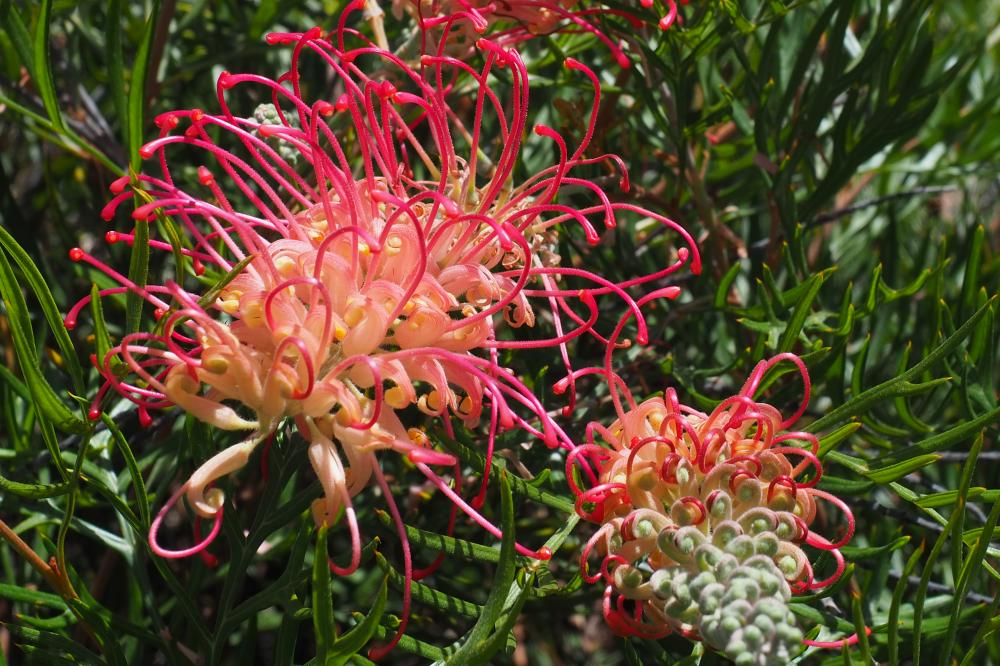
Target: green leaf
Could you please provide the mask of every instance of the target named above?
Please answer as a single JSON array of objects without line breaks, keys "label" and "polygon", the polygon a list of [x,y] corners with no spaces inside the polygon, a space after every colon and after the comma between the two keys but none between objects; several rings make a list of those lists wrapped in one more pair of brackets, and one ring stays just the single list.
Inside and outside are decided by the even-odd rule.
[{"label": "green leaf", "polygon": [[320,527],[317,533],[312,572],[312,616],[316,639],[317,663],[326,664],[330,656],[336,641],[335,622],[333,612],[332,595],[330,585],[330,574],[327,545],[327,535],[328,529],[325,525]]},{"label": "green leaf", "polygon": [[65,126],[58,104],[58,100],[52,76],[52,71],[50,57],[49,42],[52,0],[41,0],[34,38],[34,46],[35,84],[38,90],[49,119],[57,130],[63,130]]},{"label": "green leaf", "polygon": [[[519,477],[511,475],[508,481],[515,491],[538,503],[543,504],[567,514],[575,514],[575,508],[572,502],[564,497],[547,491],[541,490]],[[455,440],[439,434],[438,438],[444,446],[461,457],[465,461],[481,469],[485,466],[486,458],[477,451]],[[493,470],[496,472],[507,473],[502,459],[494,458],[493,463]]]},{"label": "green leaf", "polygon": [[[447,594],[414,580],[410,582],[412,599],[442,611],[450,615],[456,614],[475,619],[479,617],[483,610],[481,606]],[[387,574],[389,582],[397,589],[403,590],[405,586],[404,576],[394,569],[381,554],[376,553],[376,560],[379,567]]]},{"label": "green leaf", "polygon": [[484,663],[481,659],[477,662],[475,658],[480,658],[486,648],[493,647],[490,638],[504,608],[507,597],[514,582],[515,566],[514,508],[509,474],[504,469],[500,474],[501,522],[502,536],[499,562],[493,578],[492,588],[479,619],[464,639],[461,646],[445,663],[450,664]]},{"label": "green leaf", "polygon": [[825,279],[825,273],[819,273],[810,277],[806,282],[806,288],[805,292],[796,305],[778,344],[778,352],[790,352],[794,348],[806,319],[812,311],[812,305]]},{"label": "green leaf", "polygon": [[126,91],[122,43],[122,0],[108,0],[106,16],[105,32],[107,37],[105,44],[106,60],[108,64],[108,88],[114,105],[115,115],[121,125],[123,144],[129,146],[130,134],[128,119],[128,101]]},{"label": "green leaf", "polygon": [[864,473],[868,478],[880,484],[885,484],[903,477],[927,465],[937,462],[942,456],[930,453],[926,455],[920,455],[909,458],[898,463],[871,470]]},{"label": "green leaf", "polygon": [[32,79],[36,79],[35,72],[34,52],[31,35],[15,4],[10,1],[0,2],[0,25],[11,41],[23,65]]},{"label": "green leaf", "polygon": [[43,314],[48,324],[73,383],[74,390],[81,395],[85,390],[83,371],[78,359],[76,349],[65,327],[62,317],[49,288],[46,280],[28,254],[16,241],[4,227],[0,226],[0,244],[10,255],[19,268],[26,282],[26,286],[35,294]]},{"label": "green leaf", "polygon": [[[488,563],[497,563],[500,558],[500,552],[496,549],[464,540],[412,527],[404,524],[406,535],[410,542],[438,552],[443,552],[449,555],[460,555],[470,560]],[[382,510],[376,510],[376,514],[380,521],[389,528],[393,526],[392,518],[388,513]]]},{"label": "green leaf", "polygon": [[925,546],[922,542],[916,548],[906,563],[894,589],[888,617],[888,630],[889,664],[898,664],[899,639],[898,634],[900,628],[899,613],[903,595],[909,583],[909,578],[923,554]]},{"label": "green leaf", "polygon": [[994,302],[995,296],[974,314],[951,335],[907,371],[874,387],[857,394],[849,401],[806,426],[806,431],[817,432],[852,417],[865,412],[879,402],[901,395],[913,395],[929,390],[950,380],[950,378],[941,378],[926,382],[914,383],[909,380],[916,378],[950,353],[967,337],[972,333],[980,319],[990,311],[990,304]]},{"label": "green leaf", "polygon": [[38,412],[64,432],[79,434],[87,433],[90,427],[88,423],[71,412],[59,398],[44,376],[39,359],[34,347],[35,335],[30,322],[27,305],[11,266],[4,253],[0,252],[0,292],[7,310],[14,347],[25,382],[29,389]]},{"label": "green leaf", "polygon": [[387,579],[383,579],[374,604],[362,621],[335,641],[327,657],[327,665],[340,666],[349,662],[371,639],[374,635],[384,612],[387,596]]}]

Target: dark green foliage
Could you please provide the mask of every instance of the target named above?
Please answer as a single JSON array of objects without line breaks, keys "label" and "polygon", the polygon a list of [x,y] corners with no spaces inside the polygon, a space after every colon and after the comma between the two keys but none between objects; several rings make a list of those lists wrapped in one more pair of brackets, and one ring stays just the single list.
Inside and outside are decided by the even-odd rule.
[{"label": "dark green foliage", "polygon": [[[680,301],[649,312],[650,343],[617,354],[621,373],[640,397],[674,385],[687,403],[706,409],[733,392],[758,360],[788,350],[803,356],[814,382],[803,428],[821,436],[822,487],[845,499],[857,518],[857,535],[845,552],[852,572],[842,583],[794,606],[813,638],[873,632],[845,651],[806,649],[800,663],[1000,664],[1000,545],[993,540],[1000,509],[998,354],[1000,350],[1000,102],[1000,5],[980,0],[691,0],[682,25],[643,36],[610,15],[599,20],[610,36],[625,40],[634,67],[619,71],[603,46],[586,34],[541,36],[524,47],[532,81],[530,122],[547,124],[574,138],[591,103],[585,81],[561,64],[570,55],[596,68],[606,86],[592,150],[620,153],[631,171],[632,190],[617,195],[673,217],[698,237],[706,267],[700,276],[683,275]],[[149,429],[109,398],[100,421],[86,418],[89,402],[100,383],[87,358],[153,319],[137,297],[96,300],[69,334],[61,321],[71,304],[107,279],[65,258],[70,246],[94,246],[107,227],[99,216],[113,178],[142,168],[138,147],[156,134],[151,118],[174,108],[215,108],[215,77],[222,69],[276,75],[287,63],[261,40],[265,32],[335,26],[336,0],[0,1],[0,517],[75,593],[61,596],[8,540],[0,541],[0,637],[1,663],[218,664],[367,664],[365,647],[391,637],[399,621],[402,556],[383,501],[371,488],[357,498],[365,545],[360,572],[344,579],[331,575],[324,559],[340,560],[349,547],[340,526],[317,534],[307,510],[320,491],[309,472],[304,443],[288,429],[279,430],[265,462],[258,455],[230,486],[221,536],[210,549],[218,564],[157,559],[145,544],[152,515],[198,463],[235,440],[173,410],[159,413]],[[443,567],[415,587],[411,625],[388,663],[719,664],[725,660],[678,636],[655,642],[615,638],[600,620],[601,587],[582,584],[578,548],[592,531],[576,517],[561,457],[509,434],[499,444],[512,453],[496,458],[484,512],[506,532],[501,543],[460,518],[453,538],[446,535],[450,505],[425,487],[411,487],[408,465],[392,455],[381,459],[402,507],[417,567],[446,552]],[[563,237],[559,254],[615,281],[657,269],[669,250],[666,239],[641,223],[606,235],[597,249]],[[181,252],[152,257],[140,236],[132,249],[110,248],[110,262],[140,283],[152,272],[191,273]],[[565,404],[549,388],[560,376],[556,356],[532,352],[503,359],[553,410]],[[566,429],[580,438],[587,420],[612,421],[606,390],[590,383]],[[482,469],[481,433],[458,432],[456,441],[431,433],[471,471]],[[774,372],[765,388],[769,402],[789,407],[801,389]],[[551,563],[532,562],[513,553],[514,534],[520,542],[553,549]],[[552,163],[547,145],[524,152],[521,176]],[[584,339],[574,350],[577,367],[601,363],[601,346]],[[170,541],[190,543],[187,522],[164,529]],[[410,24],[387,18],[391,40]],[[648,16],[635,2],[607,4]],[[206,275],[206,290],[233,276]]]}]

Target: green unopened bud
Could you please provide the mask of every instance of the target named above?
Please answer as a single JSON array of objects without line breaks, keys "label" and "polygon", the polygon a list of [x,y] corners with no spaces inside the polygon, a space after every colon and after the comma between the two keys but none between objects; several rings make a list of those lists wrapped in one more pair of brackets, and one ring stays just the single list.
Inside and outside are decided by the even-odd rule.
[{"label": "green unopened bud", "polygon": [[742,639],[753,648],[759,647],[764,641],[764,633],[759,628],[754,625],[749,625],[743,631]]},{"label": "green unopened bud", "polygon": [[792,576],[798,571],[798,564],[795,558],[790,555],[786,555],[779,559],[777,564],[779,569],[787,577]]},{"label": "green unopened bud", "polygon": [[733,539],[725,548],[726,552],[741,560],[753,555],[754,551],[754,544],[752,539],[746,535],[742,535]]},{"label": "green unopened bud", "polygon": [[670,587],[672,575],[670,569],[659,569],[653,572],[649,579],[650,585],[654,593],[659,597],[665,599],[671,594],[671,587]]},{"label": "green unopened bud", "polygon": [[771,557],[778,553],[779,539],[775,534],[770,532],[762,532],[755,537],[754,544],[755,552],[761,554]]}]

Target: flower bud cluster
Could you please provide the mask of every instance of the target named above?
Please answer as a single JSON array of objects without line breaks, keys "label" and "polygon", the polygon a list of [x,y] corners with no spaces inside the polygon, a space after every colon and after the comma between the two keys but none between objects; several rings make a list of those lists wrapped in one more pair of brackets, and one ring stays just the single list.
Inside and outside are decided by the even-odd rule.
[{"label": "flower bud cluster", "polygon": [[[814,435],[786,431],[802,413],[808,399],[809,379],[798,357],[783,355],[759,364],[742,390],[708,415],[680,404],[673,390],[623,411],[609,429],[593,423],[590,432],[599,432],[608,446],[589,442],[572,453],[569,460],[590,483],[588,488],[576,488],[578,513],[600,526],[583,551],[581,564],[588,582],[605,582],[604,614],[610,626],[620,634],[656,638],[675,632],[704,641],[740,664],[782,664],[795,654],[804,637],[787,605],[792,594],[827,587],[840,577],[845,565],[838,549],[852,537],[853,518],[843,501],[815,487],[822,474]],[[767,370],[782,359],[796,363],[805,383],[805,398],[799,410],[787,421],[774,407],[751,398]],[[835,543],[813,531],[821,500],[846,513],[849,531]],[[822,551],[831,555],[837,569],[824,580],[815,580],[814,563]],[[602,558],[598,573],[589,573],[593,552]]]}]

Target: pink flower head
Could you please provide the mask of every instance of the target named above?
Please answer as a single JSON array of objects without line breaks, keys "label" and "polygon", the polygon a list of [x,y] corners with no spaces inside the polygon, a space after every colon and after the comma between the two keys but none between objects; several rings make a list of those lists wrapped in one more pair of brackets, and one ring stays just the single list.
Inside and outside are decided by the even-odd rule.
[{"label": "pink flower head", "polygon": [[[822,474],[815,435],[788,430],[806,410],[810,385],[806,367],[796,355],[782,354],[758,364],[741,390],[707,414],[680,404],[673,390],[637,405],[627,396],[628,407],[609,428],[591,423],[588,442],[568,456],[568,475],[572,481],[575,461],[590,485],[584,489],[571,481],[581,516],[601,526],[585,546],[580,563],[589,582],[603,581],[606,587],[604,614],[610,626],[620,634],[656,638],[674,632],[705,641],[742,664],[775,663],[791,657],[803,637],[786,605],[790,595],[825,588],[837,580],[845,569],[839,549],[849,541],[855,528],[852,513],[843,500],[815,487]],[[794,363],[804,383],[803,400],[796,412],[786,420],[775,407],[752,399],[766,372],[782,360]],[[841,511],[846,517],[847,531],[834,541],[812,530],[821,501]],[[818,580],[810,554],[824,552],[832,555],[836,570]],[[602,559],[599,569],[590,574],[590,556],[595,549]],[[594,442],[594,432],[606,441],[607,447]]]},{"label": "pink flower head", "polygon": [[[539,124],[533,132],[558,147],[559,160],[517,185],[513,179],[527,125],[529,84],[519,53],[487,40],[479,40],[480,69],[448,56],[423,56],[415,68],[344,26],[356,2],[343,13],[336,33],[271,34],[268,43],[291,47],[291,68],[275,80],[254,74],[223,74],[218,81],[219,112],[175,111],[156,118],[161,135],[141,148],[142,157],[158,161],[160,174],[115,181],[104,217],[110,221],[123,202],[142,196],[131,217],[148,222],[168,217],[183,233],[181,248],[153,238],[148,245],[180,255],[176,280],[141,286],[77,247],[71,254],[121,283],[101,295],[133,291],[155,307],[157,328],[127,335],[96,364],[107,381],[94,400],[93,416],[110,387],[136,404],[145,420],[150,409],[177,406],[220,429],[248,431],[248,438],[207,460],[160,512],[149,535],[155,553],[178,557],[201,551],[219,531],[225,496],[211,484],[241,467],[284,419],[292,419],[309,445],[309,459],[325,490],[312,509],[317,524],[330,524],[344,514],[354,544],[349,564],[333,570],[348,574],[359,565],[361,539],[351,499],[374,479],[382,488],[403,541],[408,597],[411,563],[402,523],[375,454],[388,448],[408,458],[455,506],[492,533],[500,530],[480,515],[496,432],[518,426],[553,448],[572,445],[529,389],[498,364],[498,350],[557,346],[568,366],[567,342],[595,331],[599,298],[618,297],[638,320],[640,342],[646,329],[631,287],[667,277],[689,263],[696,272],[700,264],[691,237],[670,219],[617,201],[576,170],[603,162],[621,168],[621,186],[628,189],[627,175],[616,156],[583,157],[593,132],[599,96],[596,74],[574,60],[566,63],[594,84],[594,108],[584,136],[573,152],[557,132]],[[562,233],[580,233],[590,244],[599,241],[592,217],[612,228],[626,215],[655,220],[676,232],[685,244],[661,270],[616,285],[582,268],[562,266],[554,245]],[[489,414],[488,458],[479,494],[469,503],[433,469],[445,466],[461,478],[458,459],[432,447],[424,431],[403,426],[403,409],[437,417],[450,434],[454,419],[470,427]],[[182,493],[202,518],[215,519],[209,538],[192,548],[169,552],[155,543],[160,521]],[[496,335],[499,319],[514,328],[536,324],[538,301],[548,308],[553,334],[523,341]],[[328,98],[309,99],[299,69],[309,59],[329,69]],[[266,100],[249,117],[237,116],[228,103],[237,89]],[[598,203],[580,208],[558,199],[567,187],[593,195]],[[512,84],[507,101],[494,88],[494,71],[503,69]],[[232,278],[216,292],[206,292],[208,271]],[[110,231],[108,241],[135,243],[135,235]],[[456,89],[473,82],[473,100],[461,100]],[[88,299],[81,300],[66,317],[70,328]],[[522,555],[547,558],[548,554],[517,546]],[[465,108],[475,109],[471,122],[460,119]]]},{"label": "pink flower head", "polygon": [[[476,40],[484,35],[505,46],[514,46],[540,35],[562,32],[591,33],[607,46],[621,67],[630,67],[630,60],[621,47],[594,22],[594,18],[603,15],[612,15],[625,19],[633,29],[640,29],[646,22],[632,12],[575,0],[393,0],[393,13],[398,18],[406,11],[415,16],[423,29],[446,26],[445,36],[441,41],[441,48],[455,55],[464,55],[470,52]],[[657,23],[662,31],[681,21],[677,0],[664,0],[658,8],[654,0],[640,0],[641,9],[663,12]],[[680,0],[680,5],[686,5],[689,0]]]}]

